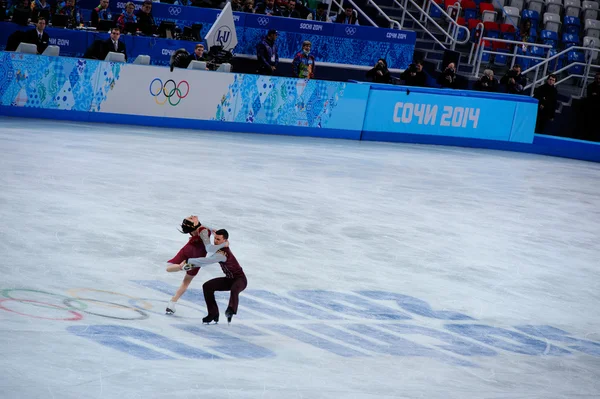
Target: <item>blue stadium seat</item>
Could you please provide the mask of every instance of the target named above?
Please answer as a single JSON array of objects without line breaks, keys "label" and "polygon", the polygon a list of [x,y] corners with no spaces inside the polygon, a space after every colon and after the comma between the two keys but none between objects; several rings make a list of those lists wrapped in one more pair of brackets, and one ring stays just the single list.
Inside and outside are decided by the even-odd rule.
[{"label": "blue stadium seat", "polygon": [[[577,51],[570,51],[568,54],[567,59],[569,64],[575,62],[585,62],[584,56],[583,52]],[[571,74],[583,74],[583,69],[584,67],[580,65],[577,66],[569,67],[568,72]]]},{"label": "blue stadium seat", "polygon": [[[534,46],[529,46],[527,50],[527,55],[532,56],[543,57],[541,58],[545,57],[545,49],[541,47],[533,45]],[[540,60],[530,59],[530,67],[534,66],[540,63],[542,61]]]},{"label": "blue stadium seat", "polygon": [[[548,63],[548,70],[552,72],[558,70],[563,67],[563,63],[560,56]],[[550,49],[548,53],[549,57],[551,57],[557,54],[559,50],[555,49]]]},{"label": "blue stadium seat", "polygon": [[563,21],[563,25],[565,28],[565,33],[574,34],[575,34],[579,35],[581,26],[581,23],[579,18],[571,16],[566,16]]},{"label": "blue stadium seat", "polygon": [[530,20],[533,28],[537,29],[539,21],[539,13],[536,11],[527,9],[522,11],[521,16],[521,21],[528,20]]},{"label": "blue stadium seat", "polygon": [[540,35],[541,37],[541,42],[544,44],[548,45],[552,45],[553,48],[557,48],[558,44],[558,35],[556,32],[548,30],[542,30]]},{"label": "blue stadium seat", "polygon": [[[515,62],[521,66],[523,70],[528,69],[530,65],[530,60],[526,58],[521,57],[517,57]],[[517,55],[523,55],[525,54],[521,46],[518,46],[517,49]]]},{"label": "blue stadium seat", "polygon": [[562,42],[566,48],[579,45],[580,42],[579,37],[577,34],[564,33],[562,37]]}]

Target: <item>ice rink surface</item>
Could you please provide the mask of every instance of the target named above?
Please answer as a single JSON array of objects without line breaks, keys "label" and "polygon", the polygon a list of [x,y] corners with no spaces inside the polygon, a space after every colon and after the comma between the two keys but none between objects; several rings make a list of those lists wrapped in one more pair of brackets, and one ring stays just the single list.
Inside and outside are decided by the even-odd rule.
[{"label": "ice rink surface", "polygon": [[[0,399],[69,398],[475,398],[599,398],[600,389],[600,164],[541,156],[459,148],[194,131],[4,118],[0,120]],[[165,273],[165,265],[188,240],[175,229],[189,214],[197,214],[205,225],[229,230],[231,248],[248,275],[249,288],[240,295],[240,310],[229,326],[223,319],[228,293],[219,296],[221,323],[203,326],[200,320],[206,313],[202,293],[202,282],[222,274],[218,264],[202,268],[171,317],[164,314],[165,305],[183,279],[183,273]]]}]

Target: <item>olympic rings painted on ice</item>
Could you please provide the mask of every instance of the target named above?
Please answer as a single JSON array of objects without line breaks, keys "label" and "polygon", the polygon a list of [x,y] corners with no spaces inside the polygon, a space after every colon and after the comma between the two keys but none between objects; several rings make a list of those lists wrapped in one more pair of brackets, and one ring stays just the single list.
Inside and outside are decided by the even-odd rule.
[{"label": "olympic rings painted on ice", "polygon": [[[64,299],[70,299],[66,295],[57,294],[45,291],[32,289],[21,289],[15,288],[17,289],[4,289],[0,291],[0,294],[5,297],[11,299],[18,301],[25,301],[25,299],[16,298],[8,293],[19,291],[48,295],[60,298],[61,301],[64,301]],[[30,300],[30,302],[34,302],[38,305],[33,305],[35,306],[49,308],[55,308],[57,305],[47,304],[41,302]],[[79,310],[84,310],[87,306],[84,302],[77,301],[81,307]]]},{"label": "olympic rings painted on ice", "polygon": [[[141,300],[141,299],[124,294],[111,291],[95,289],[91,288],[74,288],[67,291],[70,296],[77,299],[88,300],[90,299],[86,298],[81,298],[78,294],[78,292],[91,292],[102,293],[129,298],[127,299]],[[152,304],[146,301],[142,306],[143,309],[147,310],[152,308]],[[117,304],[116,306],[104,306],[107,307],[119,307],[124,306]],[[112,303],[108,302],[99,300],[94,301],[106,303]],[[65,298],[70,299],[69,296]],[[77,310],[83,310],[82,308]]]},{"label": "olympic rings painted on ice", "polygon": [[[112,306],[110,307],[132,310],[140,315],[142,317],[122,317],[107,315],[99,313],[95,313],[87,310],[81,309],[77,309],[92,315],[113,319],[122,320],[143,320],[149,317],[147,313],[140,309],[133,307],[105,301],[88,298],[80,298],[81,300],[103,304],[108,304]],[[72,307],[71,302],[76,301],[76,298],[68,298],[63,301],[66,306]]]},{"label": "olympic rings painted on ice", "polygon": [[[82,319],[83,317],[81,314],[73,310],[56,305],[41,302],[32,300],[9,298],[0,299],[0,309],[10,312],[29,317],[40,319],[49,320],[72,321],[77,321]],[[8,301],[12,301],[20,303],[33,303],[41,305],[46,308],[53,308],[66,311],[72,314],[74,316],[70,318],[55,318],[45,317],[24,313],[16,311],[12,309],[6,307],[3,303]],[[84,304],[86,307],[88,306]]]},{"label": "olympic rings painted on ice", "polygon": [[[149,89],[150,93],[155,99],[156,104],[163,105],[168,101],[171,106],[175,106],[179,104],[183,98],[186,98],[189,93],[190,89],[189,83],[187,81],[183,80],[178,83],[171,79],[168,80],[163,83],[160,78],[154,78],[149,85]],[[184,95],[182,89],[183,84],[187,87]],[[163,95],[165,100],[159,101],[159,96]],[[172,99],[176,97],[177,101],[175,103]]]}]

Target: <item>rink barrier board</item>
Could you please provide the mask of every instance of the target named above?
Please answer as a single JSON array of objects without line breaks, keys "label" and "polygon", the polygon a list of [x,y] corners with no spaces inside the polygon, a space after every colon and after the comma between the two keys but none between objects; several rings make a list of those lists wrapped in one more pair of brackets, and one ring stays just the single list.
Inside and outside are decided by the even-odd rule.
[{"label": "rink barrier board", "polygon": [[[457,146],[534,153],[600,162],[600,146],[595,143],[533,134],[538,101],[525,96],[431,89],[410,88],[395,86],[322,81],[186,70],[176,70],[171,73],[168,68],[113,63],[62,57],[48,57],[1,52],[0,60],[0,115],[119,124],[145,125],[161,127],[257,133]],[[462,116],[474,114],[471,110],[485,101],[494,101],[505,108],[505,120],[512,113],[512,118],[508,123],[485,111],[479,113],[481,126],[503,125],[503,130],[469,129],[474,121]],[[424,105],[438,107],[439,121],[449,103],[456,112],[458,100],[463,101],[453,118],[446,118],[446,125],[428,129],[417,125]],[[397,102],[405,103],[416,98],[422,107],[414,106],[416,119],[405,124]],[[395,117],[394,128],[387,128]],[[164,97],[168,92],[175,97]],[[457,126],[448,126],[449,120]],[[445,133],[451,127],[454,131]]]}]

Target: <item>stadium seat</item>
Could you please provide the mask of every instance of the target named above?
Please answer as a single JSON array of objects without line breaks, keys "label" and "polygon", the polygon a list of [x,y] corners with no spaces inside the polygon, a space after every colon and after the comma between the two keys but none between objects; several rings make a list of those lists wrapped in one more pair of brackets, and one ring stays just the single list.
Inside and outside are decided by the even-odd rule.
[{"label": "stadium seat", "polygon": [[579,35],[580,31],[581,24],[579,19],[578,17],[566,16],[563,21],[564,31],[566,33],[575,34]]},{"label": "stadium seat", "polygon": [[555,31],[556,32],[560,32],[560,28],[561,24],[560,16],[557,14],[547,12],[543,14],[543,19],[544,29],[549,30]]},{"label": "stadium seat", "polygon": [[527,20],[531,21],[532,27],[537,29],[539,21],[539,14],[537,11],[531,10],[523,10],[521,14],[521,20],[523,21]]},{"label": "stadium seat", "polygon": [[563,5],[562,0],[546,0],[546,13],[551,13],[561,15],[563,7]]},{"label": "stadium seat", "polygon": [[533,11],[537,12],[540,16],[543,12],[544,6],[544,2],[541,0],[531,0],[527,2],[527,9]]},{"label": "stadium seat", "polygon": [[520,13],[518,9],[514,7],[504,7],[503,14],[503,23],[506,24],[510,24],[514,26],[515,28],[519,27]]},{"label": "stadium seat", "polygon": [[[430,8],[429,15],[433,18],[441,18],[442,16],[441,10],[438,8],[434,6],[431,6]],[[443,7],[443,0],[433,0],[434,4],[435,3],[441,7]]]},{"label": "stadium seat", "polygon": [[583,15],[581,16],[583,20],[591,19],[596,20],[598,19],[599,10],[600,6],[598,2],[594,1],[583,1],[582,6],[582,13]]},{"label": "stadium seat", "polygon": [[499,38],[500,34],[500,29],[498,24],[494,22],[484,22],[485,36],[493,38]]},{"label": "stadium seat", "polygon": [[579,36],[576,34],[568,33],[564,33],[562,36],[562,42],[566,49],[567,48],[580,45],[579,44]]},{"label": "stadium seat", "polygon": [[548,45],[552,45],[555,50],[558,46],[558,35],[556,32],[547,30],[542,30],[540,35],[542,43]]},{"label": "stadium seat", "polygon": [[[507,44],[508,43],[498,42],[493,42],[492,45],[493,51],[498,52],[509,54],[509,48]],[[494,65],[500,66],[504,66],[507,65],[507,55],[501,54],[495,54],[494,61]]]},{"label": "stadium seat", "polygon": [[585,20],[585,36],[589,36],[593,37],[600,38],[600,21],[590,19],[586,19],[588,20]]},{"label": "stadium seat", "polygon": [[507,40],[515,40],[516,38],[516,30],[514,26],[510,24],[501,24],[500,26],[501,38]]},{"label": "stadium seat", "polygon": [[480,3],[480,11],[482,18],[483,22],[495,22],[497,13],[495,10],[493,5],[489,3]]},{"label": "stadium seat", "polygon": [[492,3],[495,10],[501,12],[503,9],[505,5],[507,0],[492,0]]},{"label": "stadium seat", "polygon": [[[556,71],[563,67],[561,57],[558,57],[548,62],[548,70],[551,71]],[[557,54],[558,50],[554,49],[550,49],[548,53],[548,57],[550,58]]]},{"label": "stadium seat", "polygon": [[[583,39],[583,47],[591,47],[593,48],[600,49],[600,39],[599,39],[595,37],[585,36]],[[592,52],[591,55],[594,62],[599,58],[599,52]]]},{"label": "stadium seat", "polygon": [[581,5],[580,0],[565,0],[564,7],[565,5],[565,16],[568,16],[579,17],[581,9]]},{"label": "stadium seat", "polygon": [[[545,49],[543,48],[538,46],[532,45],[533,46],[528,46],[527,51],[527,55],[534,57],[544,58],[545,56]],[[542,62],[542,59],[530,59],[530,63],[529,67],[532,67]]]},{"label": "stadium seat", "polygon": [[464,18],[468,21],[472,19],[477,19],[478,17],[477,11],[477,7],[474,1],[470,0],[464,0],[460,3],[463,8],[464,12]]},{"label": "stadium seat", "polygon": [[[518,63],[522,68],[522,70],[525,70],[529,68],[530,64],[530,59],[521,57],[517,57],[516,59],[516,63]],[[525,52],[524,52],[522,47],[518,45],[517,50],[517,55],[525,55]]]},{"label": "stadium seat", "polygon": [[509,5],[518,9],[520,13],[523,9],[524,5],[524,0],[510,0],[510,1]]},{"label": "stadium seat", "polygon": [[[585,60],[583,52],[577,51],[570,51],[567,56],[568,64],[570,64],[574,62],[581,62],[581,63],[585,62]],[[573,66],[567,69],[570,74],[576,74],[580,75],[583,74],[583,68],[585,68],[581,65],[576,65],[578,66]]]}]

